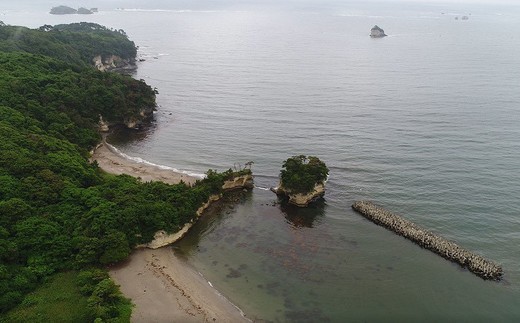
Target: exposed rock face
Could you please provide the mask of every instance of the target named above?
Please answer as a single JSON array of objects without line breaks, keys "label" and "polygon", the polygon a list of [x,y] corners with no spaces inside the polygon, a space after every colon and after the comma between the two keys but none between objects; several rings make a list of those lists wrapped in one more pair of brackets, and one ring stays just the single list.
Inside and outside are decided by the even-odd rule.
[{"label": "exposed rock face", "polygon": [[305,194],[299,193],[292,193],[283,188],[283,187],[280,183],[280,186],[276,188],[272,188],[271,190],[278,195],[283,195],[288,197],[291,204],[301,207],[306,207],[311,203],[324,196],[325,192],[325,184],[316,184],[313,191],[309,193]]},{"label": "exposed rock face", "polygon": [[136,69],[135,60],[124,59],[116,55],[112,55],[104,58],[100,55],[94,57],[92,61],[96,69],[104,72],[105,71],[121,70],[128,69]]},{"label": "exposed rock face", "polygon": [[[137,246],[137,248],[142,248],[144,247],[152,249],[160,248],[171,244],[183,238],[196,221],[210,205],[222,198],[222,194],[218,195],[212,195],[205,204],[204,204],[197,210],[195,219],[188,223],[176,233],[169,234],[163,230],[156,232],[152,241],[146,244]],[[236,177],[233,179],[224,182],[222,189],[226,191],[238,189],[248,189],[253,188],[253,176],[249,174]]]},{"label": "exposed rock face", "polygon": [[371,30],[371,32],[370,37],[375,38],[381,38],[387,36],[384,32],[385,31],[376,25]]},{"label": "exposed rock face", "polygon": [[100,114],[99,117],[99,123],[98,121],[99,127],[99,131],[102,132],[107,132],[109,131],[109,127],[108,123],[104,121],[102,116]]},{"label": "exposed rock face", "polygon": [[[150,242],[146,244],[137,246],[137,248],[144,248],[157,249],[171,244],[181,239],[189,230],[194,224],[196,220],[193,220],[182,227],[178,232],[170,234],[163,230],[158,231],[154,235],[154,239]],[[205,204],[200,207],[196,212],[197,218],[201,216],[206,209],[213,203],[219,200],[223,196],[219,195],[212,195]]]},{"label": "exposed rock face", "polygon": [[226,191],[229,190],[240,189],[247,188],[245,189],[250,189],[254,187],[253,178],[254,177],[250,174],[246,175],[244,175],[236,177],[235,178],[231,180],[225,181],[223,187],[222,185],[222,189]]},{"label": "exposed rock face", "polygon": [[155,110],[152,106],[151,108],[142,109],[137,116],[135,116],[122,120],[122,122],[111,122],[104,119],[100,114],[99,117],[98,128],[100,132],[109,132],[110,127],[117,125],[123,125],[129,129],[139,129],[141,125],[151,118]]}]

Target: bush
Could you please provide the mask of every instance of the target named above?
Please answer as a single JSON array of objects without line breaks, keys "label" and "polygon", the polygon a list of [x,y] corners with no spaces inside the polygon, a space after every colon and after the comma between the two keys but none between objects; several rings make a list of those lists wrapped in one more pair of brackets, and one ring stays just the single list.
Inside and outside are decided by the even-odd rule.
[{"label": "bush", "polygon": [[305,194],[313,191],[315,186],[318,184],[322,184],[327,178],[329,170],[325,164],[318,157],[301,155],[288,158],[282,165],[283,168],[280,173],[281,188],[291,193],[300,193]]}]

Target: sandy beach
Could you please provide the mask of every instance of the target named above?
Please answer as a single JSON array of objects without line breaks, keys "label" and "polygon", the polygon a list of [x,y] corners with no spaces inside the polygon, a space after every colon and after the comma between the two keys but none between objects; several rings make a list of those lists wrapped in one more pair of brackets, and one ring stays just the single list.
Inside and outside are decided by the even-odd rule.
[{"label": "sandy beach", "polygon": [[106,144],[102,143],[93,152],[91,159],[96,161],[101,169],[108,173],[119,175],[120,174],[125,174],[136,177],[140,177],[143,182],[156,181],[161,181],[170,184],[178,184],[181,180],[190,185],[192,185],[198,178],[181,173],[166,169],[162,169],[156,166],[136,162],[124,158],[113,151]]},{"label": "sandy beach", "polygon": [[171,248],[167,247],[155,250],[143,249],[136,250],[125,263],[109,268],[110,275],[121,288],[124,295],[132,299],[135,305],[132,314],[131,322],[244,322],[248,321],[234,305],[221,295],[193,268],[183,260],[175,256]]},{"label": "sandy beach", "polygon": [[[183,260],[175,256],[173,250],[167,246],[159,249],[136,249],[124,263],[109,268],[110,275],[119,286],[124,295],[132,300],[135,305],[132,313],[131,322],[247,322],[241,311],[219,293],[193,268]],[[192,185],[198,178],[153,166],[136,162],[122,157],[105,144],[101,144],[93,153],[91,159],[97,161],[100,168],[109,173],[116,174],[125,174],[140,178],[144,181],[161,181],[172,184],[178,184],[181,180]]]}]

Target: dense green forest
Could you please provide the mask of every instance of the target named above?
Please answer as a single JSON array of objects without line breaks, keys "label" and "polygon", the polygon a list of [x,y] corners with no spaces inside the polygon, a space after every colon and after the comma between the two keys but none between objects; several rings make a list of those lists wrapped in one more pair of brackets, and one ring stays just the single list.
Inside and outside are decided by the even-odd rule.
[{"label": "dense green forest", "polygon": [[325,163],[315,156],[310,156],[300,155],[291,157],[284,161],[281,172],[280,173],[281,185],[283,189],[291,193],[301,193],[305,194],[313,191],[316,184],[322,184],[327,178],[329,171]]},{"label": "dense green forest", "polygon": [[22,51],[27,53],[43,55],[54,58],[66,63],[81,67],[85,67],[91,64],[93,58],[98,55],[105,57],[112,55],[120,56],[123,59],[135,60],[137,49],[134,42],[130,41],[123,30],[112,30],[100,25],[93,23],[82,22],[64,25],[57,25],[55,26],[45,25],[36,30],[18,26],[1,26],[0,31],[0,52],[18,52]]},{"label": "dense green forest", "polygon": [[132,177],[106,174],[88,161],[88,151],[101,140],[96,128],[100,113],[113,124],[123,123],[126,119],[139,116],[141,110],[155,108],[155,91],[143,82],[119,74],[99,72],[89,65],[93,55],[117,53],[135,57],[135,46],[127,38],[123,31],[112,31],[100,26],[75,24],[66,26],[45,27],[33,30],[22,27],[0,26],[0,321],[24,320],[8,310],[32,305],[35,294],[28,294],[43,284],[50,284],[59,272],[76,277],[78,289],[87,299],[86,320],[120,321],[121,317],[128,317],[129,303],[121,295],[104,271],[95,269],[125,259],[135,245],[150,241],[157,230],[162,229],[172,232],[194,217],[198,208],[212,194],[220,192],[223,181],[233,174],[209,171],[206,179],[191,188],[184,184],[170,185],[158,182],[144,183]]}]

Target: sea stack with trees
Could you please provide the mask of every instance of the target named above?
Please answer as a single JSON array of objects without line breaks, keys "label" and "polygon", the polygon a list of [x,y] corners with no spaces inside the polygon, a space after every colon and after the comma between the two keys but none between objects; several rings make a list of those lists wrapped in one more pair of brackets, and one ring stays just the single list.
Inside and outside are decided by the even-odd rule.
[{"label": "sea stack with trees", "polygon": [[82,7],[78,8],[77,10],[71,7],[70,7],[62,5],[55,7],[51,8],[50,13],[50,14],[57,15],[79,14],[88,15],[98,11],[97,8],[93,8],[89,9]]},{"label": "sea stack with trees", "polygon": [[300,155],[291,157],[284,161],[280,175],[280,182],[278,187],[270,189],[280,196],[284,196],[288,198],[289,203],[301,207],[306,207],[312,202],[324,196],[325,192],[325,182],[329,174],[329,170],[324,162],[317,157],[311,156]]}]

